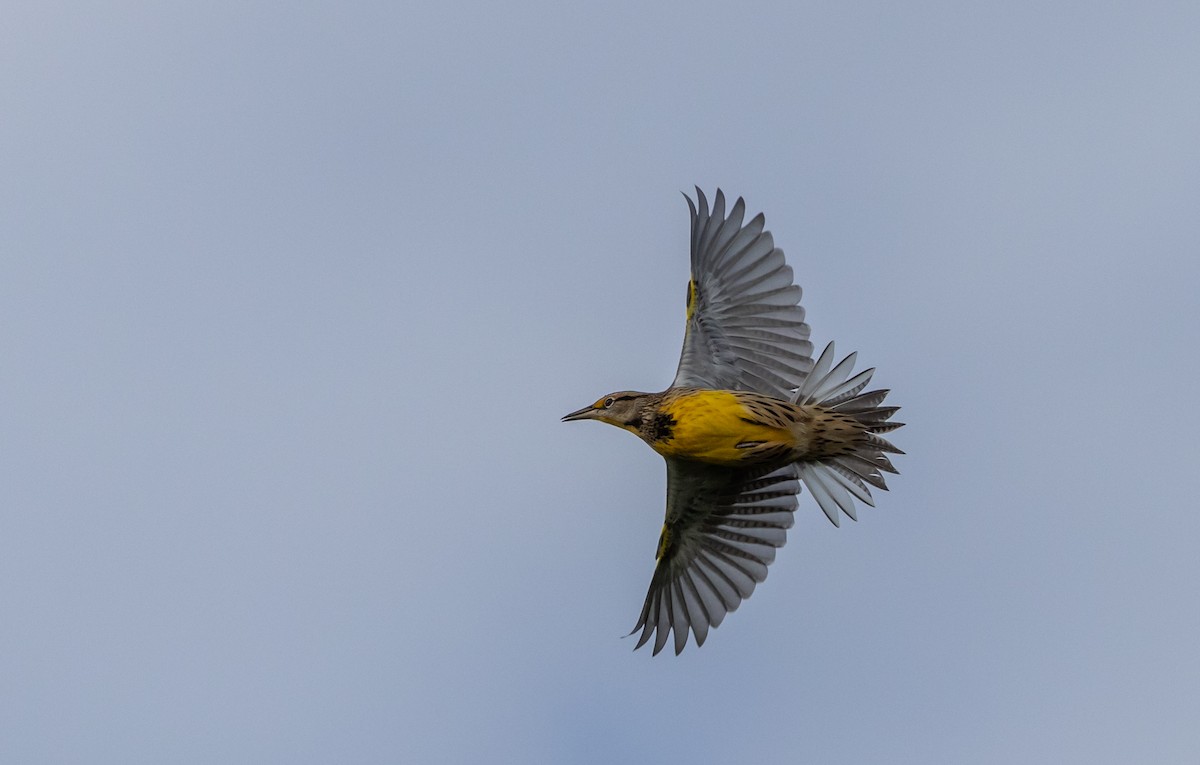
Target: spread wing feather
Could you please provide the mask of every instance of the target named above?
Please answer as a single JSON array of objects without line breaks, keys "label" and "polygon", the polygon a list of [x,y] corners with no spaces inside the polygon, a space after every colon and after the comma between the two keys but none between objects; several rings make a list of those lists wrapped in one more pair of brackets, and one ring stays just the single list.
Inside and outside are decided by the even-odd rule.
[{"label": "spread wing feather", "polygon": [[658,562],[637,624],[632,633],[641,630],[637,648],[654,638],[653,654],[661,652],[673,632],[675,654],[684,650],[690,629],[698,646],[704,644],[710,628],[718,627],[726,615],[752,594],[756,585],[766,578],[768,565],[774,560],[776,549],[783,546],[797,506],[798,471],[795,465],[734,469],[668,459],[667,513],[659,545]]},{"label": "spread wing feather", "polygon": [[726,216],[724,194],[717,190],[711,211],[705,195],[697,188],[697,202],[687,198],[691,214],[691,279],[688,292],[688,317],[682,354],[673,386],[754,391],[785,398],[801,384],[813,366],[809,326],[805,321],[801,288],[793,283],[793,271],[785,262],[783,252],[774,246],[772,235],[764,230],[765,218],[761,213],[744,225],[745,203],[740,197]]}]

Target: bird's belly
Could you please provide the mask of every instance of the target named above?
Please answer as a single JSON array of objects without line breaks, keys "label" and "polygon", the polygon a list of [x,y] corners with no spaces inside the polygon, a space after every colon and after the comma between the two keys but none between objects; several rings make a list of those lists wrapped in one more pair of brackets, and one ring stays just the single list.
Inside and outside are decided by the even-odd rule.
[{"label": "bird's belly", "polygon": [[794,438],[790,431],[757,423],[748,418],[749,414],[735,396],[727,392],[704,390],[679,398],[666,408],[674,420],[669,435],[649,444],[665,457],[691,460],[727,466],[745,465],[778,458],[791,451]]}]

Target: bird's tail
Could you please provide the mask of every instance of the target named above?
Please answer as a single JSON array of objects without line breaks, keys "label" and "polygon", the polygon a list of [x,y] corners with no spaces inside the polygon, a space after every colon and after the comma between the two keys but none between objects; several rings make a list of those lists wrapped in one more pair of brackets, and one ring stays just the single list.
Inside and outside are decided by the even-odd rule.
[{"label": "bird's tail", "polygon": [[812,370],[793,396],[793,403],[818,407],[841,424],[850,425],[852,434],[848,440],[840,439],[834,454],[811,461],[803,460],[796,463],[801,479],[830,521],[836,526],[840,525],[839,510],[856,521],[854,499],[874,507],[869,487],[888,490],[882,473],[898,474],[887,455],[904,453],[879,435],[901,427],[903,423],[889,421],[900,408],[881,406],[889,390],[876,390],[862,393],[874,371],[873,367],[850,377],[857,354],[853,353],[834,365],[834,345],[832,341],[822,353]]}]

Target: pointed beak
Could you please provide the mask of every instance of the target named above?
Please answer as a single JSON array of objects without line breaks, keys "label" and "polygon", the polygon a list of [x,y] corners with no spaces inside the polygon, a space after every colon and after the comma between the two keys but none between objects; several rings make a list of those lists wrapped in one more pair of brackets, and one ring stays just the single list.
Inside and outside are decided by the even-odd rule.
[{"label": "pointed beak", "polygon": [[563,422],[573,421],[587,419],[592,419],[595,411],[594,407],[589,405],[566,415],[561,418],[562,423]]}]

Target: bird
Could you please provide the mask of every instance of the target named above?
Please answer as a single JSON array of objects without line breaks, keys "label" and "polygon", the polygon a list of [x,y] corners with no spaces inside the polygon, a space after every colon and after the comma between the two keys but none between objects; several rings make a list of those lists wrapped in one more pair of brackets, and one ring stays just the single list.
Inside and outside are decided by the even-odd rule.
[{"label": "bird", "polygon": [[596,420],[633,432],[664,458],[667,470],[666,511],[649,588],[632,635],[641,631],[634,651],[654,638],[652,656],[661,653],[673,633],[676,656],[684,650],[691,632],[698,647],[763,581],[794,520],[802,484],[835,527],[842,514],[857,521],[855,501],[874,507],[871,488],[888,490],[883,473],[898,474],[888,455],[904,453],[880,435],[903,426],[891,419],[900,407],[882,406],[889,390],[865,391],[875,368],[852,374],[857,355],[853,352],[837,363],[832,341],[815,361],[801,290],[760,213],[746,223],[746,205],[740,196],[727,213],[724,193],[718,188],[711,207],[698,186],[695,200],[685,194],[691,217],[690,278],[687,287],[685,337],[676,377],[663,392],[617,391],[562,417],[562,421]]}]

